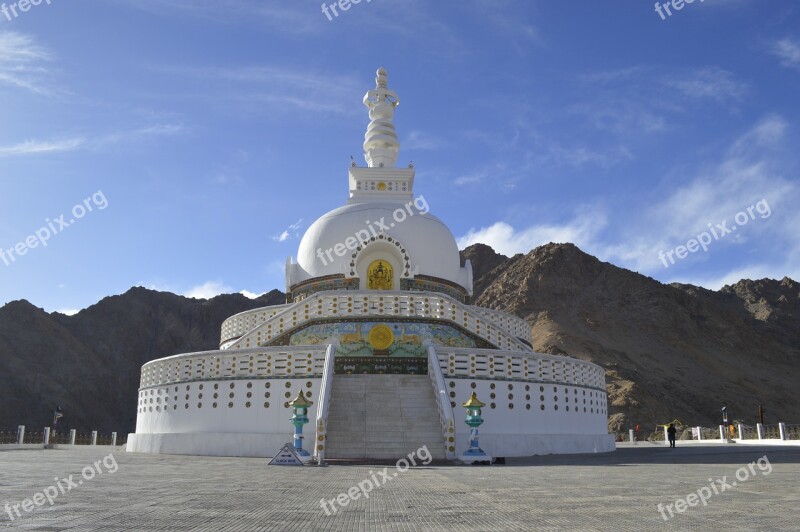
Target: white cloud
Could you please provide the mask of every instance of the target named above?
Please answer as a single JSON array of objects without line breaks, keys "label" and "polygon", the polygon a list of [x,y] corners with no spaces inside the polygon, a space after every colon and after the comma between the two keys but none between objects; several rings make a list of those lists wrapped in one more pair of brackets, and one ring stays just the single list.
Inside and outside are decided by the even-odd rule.
[{"label": "white cloud", "polygon": [[68,152],[86,148],[91,149],[99,149],[105,146],[125,142],[141,141],[149,137],[155,137],[175,135],[184,130],[183,126],[174,124],[157,124],[155,125],[132,130],[119,131],[95,138],[77,137],[48,141],[29,140],[10,146],[0,146],[0,157],[20,156],[60,152]]},{"label": "white cloud", "polygon": [[239,292],[239,293],[250,299],[256,299],[266,294],[266,292],[258,293],[254,293],[250,291],[246,290],[243,290]]},{"label": "white cloud", "polygon": [[721,102],[728,100],[741,100],[747,92],[748,88],[746,84],[735,79],[732,73],[717,67],[707,67],[695,71],[686,76],[668,79],[665,83],[687,96],[698,99],[708,98]]},{"label": "white cloud", "polygon": [[669,281],[700,286],[712,290],[718,290],[727,285],[733,285],[743,279],[757,280],[767,278],[779,280],[787,276],[794,279],[800,278],[800,269],[790,270],[785,270],[783,264],[770,265],[764,264],[754,264],[739,268],[717,275],[685,276],[679,276]]},{"label": "white cloud", "polygon": [[233,289],[219,281],[209,281],[201,285],[196,286],[186,291],[183,295],[190,298],[205,299],[210,299],[221,294],[231,293]]},{"label": "white cloud", "polygon": [[789,68],[800,70],[800,42],[786,38],[775,42],[772,44],[772,53],[778,57],[782,65]]},{"label": "white cloud", "polygon": [[55,312],[69,316],[73,316],[81,311],[83,309],[59,309],[55,311]]},{"label": "white cloud", "polygon": [[[262,112],[266,109],[270,112],[306,111],[310,113],[353,114],[361,109],[351,95],[362,93],[365,88],[365,79],[297,67],[255,66],[234,68],[226,67],[165,67],[159,66],[152,69],[165,74],[180,77],[181,81],[190,80],[193,85],[199,80],[209,88],[215,103],[224,100],[228,106],[233,103],[244,105],[250,110]],[[310,94],[325,95],[324,97],[309,97]]]},{"label": "white cloud", "polygon": [[[796,207],[800,202],[800,186],[782,176],[780,158],[770,153],[784,142],[787,126],[781,117],[771,116],[764,119],[734,141],[720,161],[695,169],[693,178],[676,188],[662,200],[644,208],[631,228],[620,236],[621,243],[608,245],[604,251],[606,260],[615,259],[633,270],[665,274],[665,268],[658,256],[659,251],[667,252],[708,230],[708,226],[726,222],[728,227],[735,225],[734,216],[765,199],[772,213],[765,219],[759,214],[737,233],[716,239],[709,245],[710,254],[730,246],[747,244],[749,249],[757,249],[758,242],[770,242],[782,252],[784,258],[771,265],[762,264],[763,257],[753,265],[738,266],[730,272],[703,279],[703,286],[716,287],[747,271],[751,275],[759,275],[768,271],[780,277],[791,271],[797,271],[796,261],[800,256],[800,238],[795,229],[800,219]],[[710,259],[702,250],[676,263],[683,266]],[[748,260],[743,251],[742,260]]]},{"label": "white cloud", "polygon": [[442,149],[448,146],[450,144],[443,139],[429,135],[429,134],[419,131],[411,131],[406,139],[401,141],[401,147],[405,150],[423,151],[425,150],[429,151]]},{"label": "white cloud", "polygon": [[85,144],[86,140],[80,137],[55,141],[42,141],[28,140],[18,144],[10,146],[0,146],[0,157],[18,156],[47,153],[72,151],[81,147]]},{"label": "white cloud", "polygon": [[277,235],[270,237],[275,241],[279,242],[283,242],[289,239],[293,236],[296,238],[299,238],[299,229],[302,225],[303,219],[301,219],[296,222],[288,227],[288,228]]},{"label": "white cloud", "polygon": [[324,27],[325,17],[310,17],[306,7],[284,2],[254,2],[250,0],[120,0],[131,7],[145,11],[153,15],[160,16],[170,15],[191,16],[219,23],[227,24],[234,21],[254,21],[261,25],[267,25],[273,29],[288,33],[304,34]]},{"label": "white cloud", "polygon": [[56,92],[54,88],[46,86],[52,71],[45,65],[53,59],[51,54],[43,47],[36,43],[31,36],[11,31],[0,33],[0,85],[5,85],[21,89],[45,96],[53,96]]},{"label": "white cloud", "polygon": [[458,245],[461,250],[474,243],[483,243],[492,247],[495,251],[504,255],[513,255],[519,253],[527,253],[536,247],[552,242],[559,243],[573,243],[585,250],[590,252],[597,247],[596,239],[599,234],[607,225],[607,218],[604,212],[598,208],[587,207],[580,210],[572,220],[562,224],[539,224],[520,229],[516,229],[506,222],[497,222],[487,227],[469,230],[466,235],[458,238]]}]

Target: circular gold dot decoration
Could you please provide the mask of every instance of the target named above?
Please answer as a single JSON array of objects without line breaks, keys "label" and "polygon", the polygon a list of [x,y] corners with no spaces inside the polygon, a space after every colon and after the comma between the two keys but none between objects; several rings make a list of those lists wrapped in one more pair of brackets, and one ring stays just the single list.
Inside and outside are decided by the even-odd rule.
[{"label": "circular gold dot decoration", "polygon": [[371,329],[368,335],[368,340],[373,349],[380,350],[387,350],[394,342],[394,334],[391,328],[385,325],[377,325]]}]

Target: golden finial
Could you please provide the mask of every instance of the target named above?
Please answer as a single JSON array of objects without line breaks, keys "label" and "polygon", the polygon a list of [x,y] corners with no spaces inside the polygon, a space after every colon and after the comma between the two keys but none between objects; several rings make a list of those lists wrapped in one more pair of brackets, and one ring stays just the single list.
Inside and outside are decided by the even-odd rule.
[{"label": "golden finial", "polygon": [[486,405],[485,404],[478,400],[476,393],[476,392],[473,391],[471,397],[462,406],[467,408],[474,407],[483,407]]},{"label": "golden finial", "polygon": [[289,406],[293,408],[307,408],[314,404],[307,399],[301,390],[296,398],[290,402],[289,401]]}]

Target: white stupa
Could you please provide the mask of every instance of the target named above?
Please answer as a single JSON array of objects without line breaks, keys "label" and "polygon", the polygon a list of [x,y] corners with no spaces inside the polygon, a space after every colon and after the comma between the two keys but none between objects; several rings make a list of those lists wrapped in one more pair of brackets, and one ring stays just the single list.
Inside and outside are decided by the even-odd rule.
[{"label": "white stupa", "polygon": [[468,304],[472,293],[472,271],[469,261],[462,265],[454,236],[443,222],[429,213],[425,198],[414,194],[414,167],[396,168],[400,146],[392,120],[400,98],[388,87],[386,70],[379,69],[375,87],[364,96],[370,119],[363,146],[367,166],[349,168],[349,201],[319,218],[309,227],[300,244],[296,260],[288,259],[286,270],[287,304],[240,313],[223,322],[219,351],[183,354],[151,361],[142,367],[136,433],[128,436],[128,452],[237,456],[271,456],[293,438],[292,409],[304,405],[310,422],[293,443],[319,458],[400,458],[425,445],[436,459],[455,459],[470,449],[470,429],[464,422],[463,404],[483,405],[480,448],[493,457],[612,451],[615,444],[607,432],[607,402],[604,371],[599,366],[572,358],[535,353],[531,348],[531,327],[525,321],[505,313]]}]

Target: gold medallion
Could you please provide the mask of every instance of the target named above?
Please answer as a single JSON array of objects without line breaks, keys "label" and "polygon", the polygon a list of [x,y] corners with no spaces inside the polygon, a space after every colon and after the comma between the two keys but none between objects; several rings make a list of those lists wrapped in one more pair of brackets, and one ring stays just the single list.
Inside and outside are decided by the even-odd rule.
[{"label": "gold medallion", "polygon": [[368,337],[369,342],[373,349],[380,351],[388,349],[394,342],[394,334],[391,328],[385,325],[377,325],[370,330]]}]

